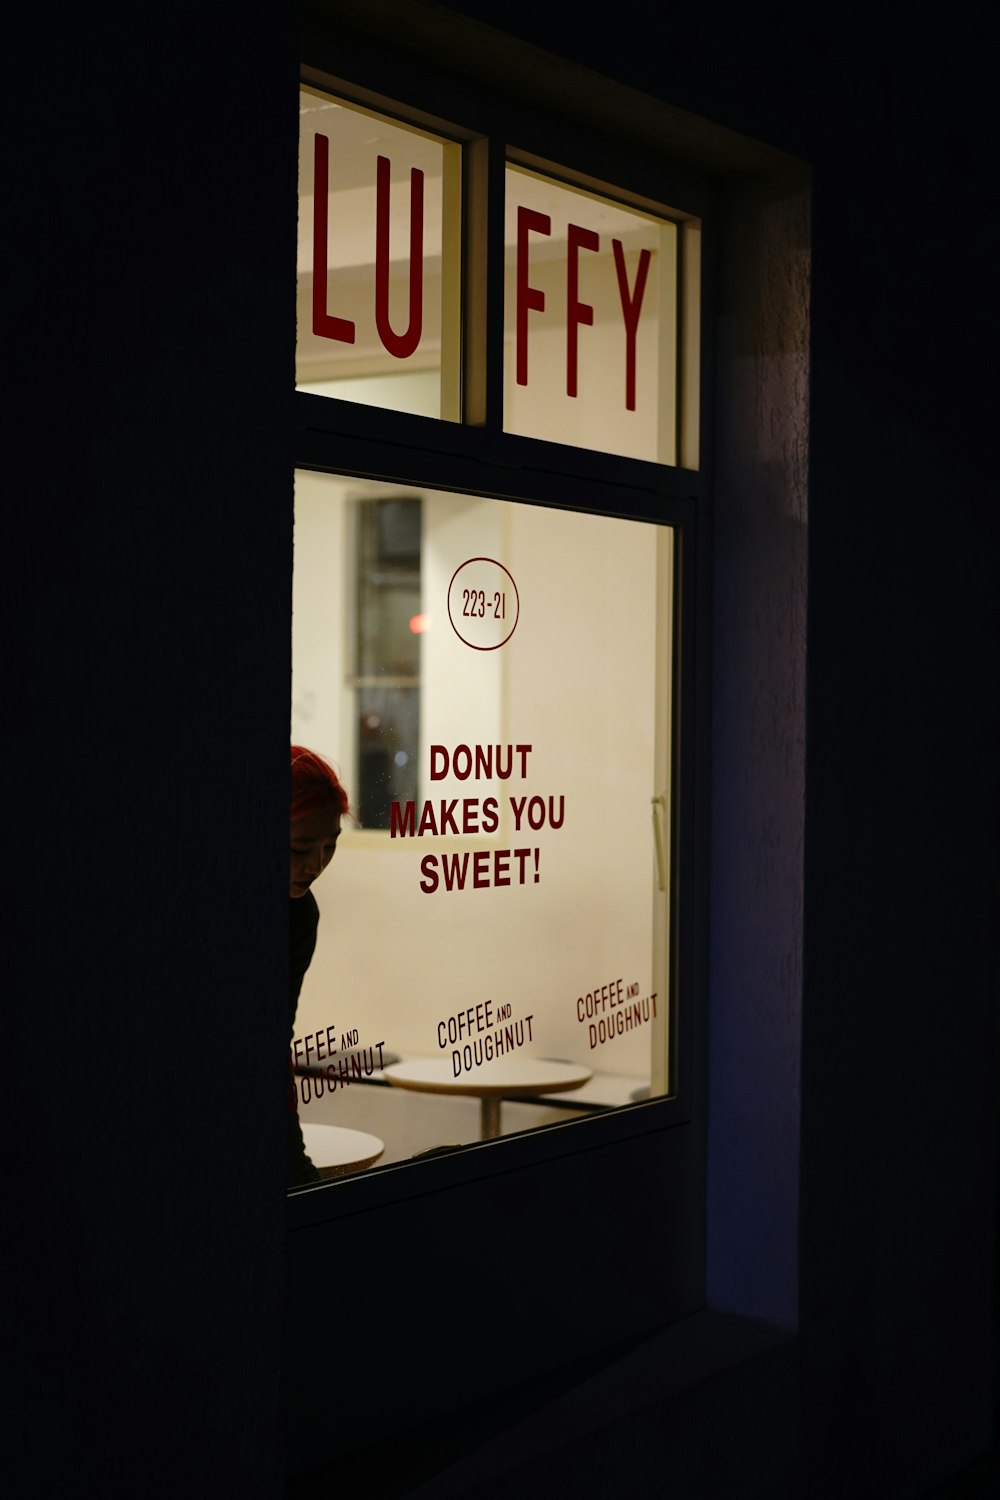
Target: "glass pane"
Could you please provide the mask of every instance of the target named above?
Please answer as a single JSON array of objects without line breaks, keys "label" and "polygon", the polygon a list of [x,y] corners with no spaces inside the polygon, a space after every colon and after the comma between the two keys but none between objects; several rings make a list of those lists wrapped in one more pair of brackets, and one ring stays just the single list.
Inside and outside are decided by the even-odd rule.
[{"label": "glass pane", "polygon": [[387,408],[455,420],[459,418],[460,219],[460,147],[305,87],[300,92],[296,389]]},{"label": "glass pane", "polygon": [[358,604],[358,653],[356,671],[359,678],[387,673],[391,676],[418,678],[420,631],[413,627],[420,608],[421,504],[419,498],[392,498],[360,503],[356,513],[358,548],[356,581]]},{"label": "glass pane", "polygon": [[669,464],[677,463],[677,225],[523,169],[506,167],[504,425],[508,432]]},{"label": "glass pane", "polygon": [[357,821],[364,829],[389,829],[391,804],[415,798],[418,759],[419,711],[419,687],[383,687],[361,684],[357,691],[358,747],[355,800]]},{"label": "glass pane", "polygon": [[[300,471],[296,478],[292,738],[339,766],[352,804],[334,860],[311,888],[319,910],[318,938],[299,998],[291,1060],[298,1113],[316,1166],[360,1171],[430,1152],[618,1108],[668,1091],[668,889],[673,533],[666,527]],[[419,646],[417,683],[358,675],[352,624],[365,589],[358,571],[392,557],[412,572],[406,604]],[[335,1139],[359,1141],[353,1163],[336,1167],[326,1160]]]}]

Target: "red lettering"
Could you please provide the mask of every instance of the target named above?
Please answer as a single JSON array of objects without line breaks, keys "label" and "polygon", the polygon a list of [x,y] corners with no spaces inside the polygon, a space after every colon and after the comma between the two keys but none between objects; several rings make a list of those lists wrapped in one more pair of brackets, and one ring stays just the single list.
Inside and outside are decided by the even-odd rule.
[{"label": "red lettering", "polygon": [[527,342],[529,310],[545,311],[545,294],[530,286],[528,281],[529,261],[529,249],[528,234],[532,231],[546,235],[551,235],[551,220],[549,216],[519,205],[517,225],[516,273],[516,384],[528,385],[528,353]]},{"label": "red lettering", "polygon": [[[468,779],[471,773],[473,764],[472,753],[469,747],[463,744],[456,747],[452,757],[452,772],[456,779],[463,780]],[[463,757],[464,770],[459,769],[459,757]]]},{"label": "red lettering", "polygon": [[318,132],[315,136],[314,175],[313,272],[313,333],[318,336],[351,344],[355,343],[356,331],[354,322],[333,316],[327,313],[328,213],[329,139]]},{"label": "red lettering", "polygon": [[449,892],[453,889],[464,889],[468,869],[469,855],[467,851],[461,854],[445,855],[441,857],[445,888]]},{"label": "red lettering", "polygon": [[441,800],[440,831],[442,835],[450,832],[458,835],[459,829],[454,814],[457,803],[457,798],[449,801]]},{"label": "red lettering", "polygon": [[[475,750],[475,778],[493,779],[493,746],[484,746],[476,745]],[[509,779],[512,754],[512,747],[507,746],[507,771],[501,770],[501,751],[503,747],[496,746],[497,776],[501,779]]]},{"label": "red lettering", "polygon": [[390,808],[390,837],[414,836],[415,828],[415,805],[413,801],[409,801],[402,805],[394,801]]},{"label": "red lettering", "polygon": [[[508,887],[515,883],[526,884],[526,868],[529,857],[533,857],[534,881],[538,881],[539,850],[524,848],[511,851],[506,849],[486,850],[439,856],[433,853],[424,857],[420,866],[422,878],[419,883],[422,893],[431,894],[440,888],[442,873],[445,890],[485,889],[491,886]],[[459,1035],[463,1025],[472,1030],[472,1009],[459,1015]],[[518,861],[516,874],[511,871],[511,859]],[[449,1021],[449,1039],[455,1041]],[[477,1019],[476,1026],[482,1030],[483,1022]]]},{"label": "red lettering", "polygon": [[595,252],[599,250],[599,235],[595,232],[570,223],[568,227],[567,310],[567,396],[576,397],[578,393],[578,328],[580,324],[592,326],[594,321],[594,306],[579,301],[579,250],[584,249]]},{"label": "red lettering", "polygon": [[616,239],[612,242],[618,286],[626,332],[626,410],[634,411],[636,406],[636,334],[652,252],[647,247],[641,250],[634,290],[630,292],[622,242]]},{"label": "red lettering", "polygon": [[419,344],[422,332],[423,230],[424,173],[413,167],[410,174],[409,319],[406,331],[402,336],[395,333],[389,321],[390,259],[390,224],[391,164],[387,157],[379,156],[377,160],[376,206],[375,317],[377,331],[386,350],[396,358],[404,359],[413,354]]},{"label": "red lettering", "polygon": [[434,814],[433,804],[427,800],[423,806],[417,833],[418,838],[428,832],[435,836],[438,831]]},{"label": "red lettering", "polygon": [[473,747],[463,744],[456,746],[452,753],[444,745],[430,746],[430,777],[432,781],[446,778],[450,771],[459,780],[489,778],[494,772],[499,779],[506,780],[514,774],[514,755],[519,756],[521,777],[525,777],[527,757],[532,751],[532,745],[502,746],[491,746],[477,745]]}]

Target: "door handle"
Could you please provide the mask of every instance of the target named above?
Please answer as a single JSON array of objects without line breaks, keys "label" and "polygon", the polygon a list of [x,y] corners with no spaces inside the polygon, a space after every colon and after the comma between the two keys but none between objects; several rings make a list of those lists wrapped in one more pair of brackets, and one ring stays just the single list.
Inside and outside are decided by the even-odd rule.
[{"label": "door handle", "polygon": [[667,864],[663,833],[663,825],[665,817],[667,800],[666,793],[661,793],[651,797],[654,832],[654,837],[658,874],[658,889],[662,892],[667,891]]}]

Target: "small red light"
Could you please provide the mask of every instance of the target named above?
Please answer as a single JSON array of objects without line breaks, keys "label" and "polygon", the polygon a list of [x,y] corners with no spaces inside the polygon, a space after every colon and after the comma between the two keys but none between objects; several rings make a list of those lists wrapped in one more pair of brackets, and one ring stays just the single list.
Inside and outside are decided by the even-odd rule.
[{"label": "small red light", "polygon": [[431,616],[418,613],[411,617],[409,624],[410,631],[415,634],[420,634],[428,631],[431,627]]}]

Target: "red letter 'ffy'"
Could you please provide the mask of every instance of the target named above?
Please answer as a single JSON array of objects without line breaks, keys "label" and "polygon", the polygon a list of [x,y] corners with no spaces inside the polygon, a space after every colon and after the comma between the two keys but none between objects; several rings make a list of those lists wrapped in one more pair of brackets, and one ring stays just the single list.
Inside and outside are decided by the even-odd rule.
[{"label": "red letter 'ffy'", "polygon": [[568,226],[567,310],[567,396],[576,397],[578,392],[578,324],[592,326],[594,321],[594,306],[579,301],[579,252],[581,248],[596,252],[599,248],[599,237],[597,233],[571,223]]},{"label": "red letter 'ffy'", "polygon": [[636,334],[651,256],[651,252],[647,247],[641,250],[634,291],[630,295],[623,246],[617,238],[613,243],[613,248],[618,285],[626,331],[626,409],[634,412],[636,405]]},{"label": "red letter 'ffy'", "polygon": [[551,232],[551,220],[549,216],[519,205],[518,212],[516,275],[516,384],[528,385],[528,361],[527,338],[529,309],[545,311],[545,294],[529,286],[528,279],[528,233],[533,230],[548,236]]}]

